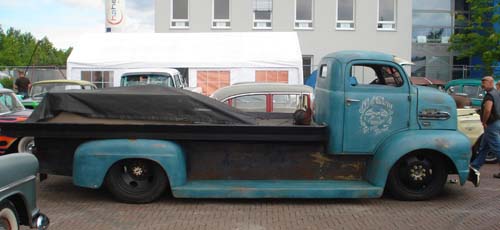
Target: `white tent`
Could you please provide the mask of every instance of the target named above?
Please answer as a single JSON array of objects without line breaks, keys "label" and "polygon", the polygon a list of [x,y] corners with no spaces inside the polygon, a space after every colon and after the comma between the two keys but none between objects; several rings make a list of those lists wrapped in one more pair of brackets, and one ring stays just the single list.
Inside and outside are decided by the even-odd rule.
[{"label": "white tent", "polygon": [[[287,83],[294,84],[303,84],[302,65],[302,57],[297,34],[293,32],[253,32],[244,33],[231,32],[227,33],[113,33],[91,34],[84,35],[74,48],[67,62],[67,73],[68,79],[81,80],[91,80],[96,83],[107,82],[106,86],[119,86],[121,73],[126,70],[142,68],[189,68],[189,86],[193,87],[200,86],[208,82],[199,82],[206,79],[202,76],[212,76],[214,71],[222,71],[225,79],[229,72],[230,84],[239,82],[272,81],[278,78],[273,75],[282,76],[278,79],[283,81],[286,75]],[[90,72],[98,72],[102,72],[97,74]]]}]

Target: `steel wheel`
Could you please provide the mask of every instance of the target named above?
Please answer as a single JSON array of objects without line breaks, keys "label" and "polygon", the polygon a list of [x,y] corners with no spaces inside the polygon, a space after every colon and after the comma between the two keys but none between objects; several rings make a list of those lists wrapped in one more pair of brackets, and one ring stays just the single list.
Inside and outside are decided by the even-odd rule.
[{"label": "steel wheel", "polygon": [[129,203],[148,203],[158,198],[166,189],[168,182],[167,178],[162,168],[157,164],[151,161],[140,159],[129,159],[118,162],[111,167],[106,178],[106,184],[108,188],[118,200]]},{"label": "steel wheel", "polygon": [[405,200],[426,200],[440,193],[443,187],[447,177],[445,166],[442,159],[440,157],[430,154],[411,154],[404,157],[395,164],[391,170],[388,180],[389,191],[398,199]]}]

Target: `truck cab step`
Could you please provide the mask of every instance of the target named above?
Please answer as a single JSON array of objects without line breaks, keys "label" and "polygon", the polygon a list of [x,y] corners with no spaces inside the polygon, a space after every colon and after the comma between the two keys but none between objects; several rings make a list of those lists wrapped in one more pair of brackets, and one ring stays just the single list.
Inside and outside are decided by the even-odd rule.
[{"label": "truck cab step", "polygon": [[306,180],[235,180],[231,181],[225,180],[199,180],[195,181],[190,181],[184,185],[171,188],[174,197],[183,198],[373,198],[380,197],[384,191],[383,187],[377,187],[365,181],[327,180],[308,181]]}]

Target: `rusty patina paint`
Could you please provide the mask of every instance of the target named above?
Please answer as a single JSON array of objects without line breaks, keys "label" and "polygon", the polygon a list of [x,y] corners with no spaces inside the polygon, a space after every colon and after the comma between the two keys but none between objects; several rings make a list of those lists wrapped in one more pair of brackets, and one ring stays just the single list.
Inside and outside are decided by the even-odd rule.
[{"label": "rusty patina paint", "polygon": [[181,144],[186,153],[188,178],[190,180],[361,180],[365,170],[368,156],[337,156],[324,153],[324,147],[322,143],[275,143],[239,142],[186,142]]},{"label": "rusty patina paint", "polygon": [[311,154],[311,157],[314,159],[312,160],[314,163],[318,163],[320,168],[321,168],[326,164],[332,162],[333,162],[333,160],[318,152]]}]

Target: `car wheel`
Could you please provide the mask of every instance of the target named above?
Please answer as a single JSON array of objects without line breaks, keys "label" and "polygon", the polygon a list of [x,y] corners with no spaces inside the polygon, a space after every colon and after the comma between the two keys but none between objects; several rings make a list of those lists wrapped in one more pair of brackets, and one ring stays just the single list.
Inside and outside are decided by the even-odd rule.
[{"label": "car wheel", "polygon": [[0,230],[18,230],[19,228],[19,221],[17,213],[15,207],[11,204],[13,203],[6,201],[2,201],[4,202],[0,202]]},{"label": "car wheel", "polygon": [[34,150],[35,144],[34,137],[25,137],[21,138],[18,144],[18,152],[22,152],[33,153],[33,148]]},{"label": "car wheel", "polygon": [[160,166],[154,162],[148,160],[138,159],[128,159],[115,163],[109,170],[106,177],[106,186],[117,200],[128,203],[148,203],[153,201],[160,197],[167,188],[168,180],[166,174]]},{"label": "car wheel", "polygon": [[[479,152],[479,148],[483,135],[481,135],[476,141],[473,146],[472,149],[472,156],[471,161],[473,161],[477,156]],[[498,161],[497,156],[494,152],[488,152],[486,156],[485,161],[487,163],[495,163]]]},{"label": "car wheel", "polygon": [[387,185],[389,191],[396,199],[403,200],[427,200],[439,194],[443,188],[447,178],[447,171],[443,160],[441,157],[429,154],[421,153],[414,153],[406,156],[401,159],[394,165],[390,171]]}]

